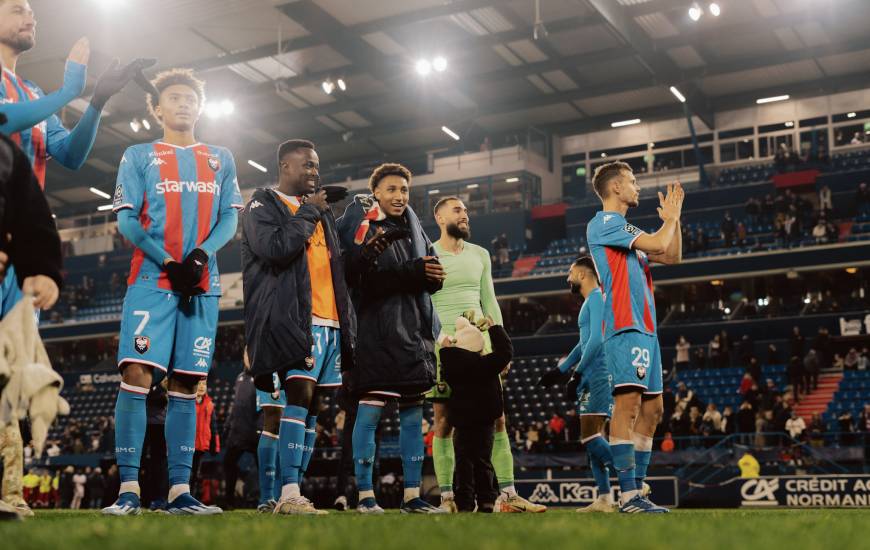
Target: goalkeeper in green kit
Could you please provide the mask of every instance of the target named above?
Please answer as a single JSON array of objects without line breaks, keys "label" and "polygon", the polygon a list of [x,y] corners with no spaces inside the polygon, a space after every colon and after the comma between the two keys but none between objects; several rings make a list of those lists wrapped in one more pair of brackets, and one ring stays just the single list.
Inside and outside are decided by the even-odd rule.
[{"label": "goalkeeper in green kit", "polygon": [[[436,204],[434,211],[435,220],[441,231],[440,239],[433,245],[447,276],[440,291],[431,296],[439,318],[443,320],[454,319],[464,315],[474,322],[490,316],[498,325],[502,324],[502,316],[495,294],[491,273],[491,259],[487,250],[479,246],[466,242],[470,235],[468,212],[463,202],[458,197],[445,197]],[[436,475],[441,492],[441,507],[450,512],[458,511],[453,496],[453,478],[455,463],[452,436],[453,429],[448,421],[447,410],[449,406],[450,389],[444,380],[439,361],[436,385],[426,396],[433,402],[435,435],[433,442],[433,457]],[[529,502],[517,494],[514,485],[513,459],[504,416],[495,422],[495,434],[491,460],[495,471],[500,492],[495,508],[495,512],[543,512],[547,507]],[[453,336],[453,323],[444,323],[439,341]],[[485,333],[485,353],[492,352],[488,334]],[[510,365],[505,365],[506,372]]]}]

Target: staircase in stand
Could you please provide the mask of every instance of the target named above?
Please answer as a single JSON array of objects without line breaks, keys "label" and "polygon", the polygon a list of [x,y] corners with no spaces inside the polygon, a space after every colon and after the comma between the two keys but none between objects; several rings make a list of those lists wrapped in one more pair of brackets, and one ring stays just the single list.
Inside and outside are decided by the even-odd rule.
[{"label": "staircase in stand", "polygon": [[825,412],[833,398],[839,387],[840,382],[843,378],[843,373],[824,373],[819,375],[818,387],[815,391],[803,396],[795,408],[796,412],[803,418],[805,422],[809,425],[813,414],[821,414]]}]

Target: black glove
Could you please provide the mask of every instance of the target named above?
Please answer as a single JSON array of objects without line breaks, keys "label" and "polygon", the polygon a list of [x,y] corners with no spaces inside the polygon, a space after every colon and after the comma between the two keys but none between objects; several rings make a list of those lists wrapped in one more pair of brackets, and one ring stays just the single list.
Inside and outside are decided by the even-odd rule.
[{"label": "black glove", "polygon": [[564,373],[557,368],[553,368],[543,374],[537,383],[538,386],[547,387],[561,384],[567,379],[567,373]]},{"label": "black glove", "polygon": [[401,239],[410,236],[410,231],[404,228],[393,228],[385,232],[377,235],[363,245],[361,253],[364,259],[368,261],[373,261],[389,246],[394,242]]},{"label": "black glove", "polygon": [[189,290],[188,280],[182,263],[175,261],[171,261],[163,265],[173,290],[186,295]]},{"label": "black glove", "polygon": [[[100,75],[95,86],[91,103],[97,110],[101,110],[112,96],[119,92],[134,78],[142,86],[147,80],[142,71],[146,68],[153,66],[158,60],[147,58],[137,58],[121,68],[118,59],[113,60],[105,71]],[[146,90],[156,98],[156,91],[149,82]]]},{"label": "black glove", "polygon": [[204,293],[204,290],[198,285],[202,278],[204,270],[208,263],[208,254],[200,248],[196,248],[189,253],[182,264],[184,275],[188,284],[188,291],[185,295],[194,296]]},{"label": "black glove", "polygon": [[571,378],[566,385],[566,391],[569,396],[573,396],[577,395],[578,388],[581,383],[581,376],[579,372],[575,371]]},{"label": "black glove", "polygon": [[343,200],[347,197],[348,193],[348,189],[346,187],[333,185],[329,185],[327,186],[323,186],[319,189],[326,191],[327,196],[326,198],[327,202],[331,204],[339,202]]}]

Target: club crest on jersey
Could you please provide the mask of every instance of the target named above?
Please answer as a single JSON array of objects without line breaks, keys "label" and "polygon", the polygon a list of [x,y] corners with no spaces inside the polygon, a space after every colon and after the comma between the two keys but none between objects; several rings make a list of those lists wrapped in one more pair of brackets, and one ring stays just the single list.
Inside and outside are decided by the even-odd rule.
[{"label": "club crest on jersey", "polygon": [[312,370],[314,366],[314,358],[310,356],[305,358],[305,366],[306,370]]},{"label": "club crest on jersey", "polygon": [[209,157],[207,162],[209,167],[215,172],[219,171],[220,167],[220,162],[218,158],[216,157]]},{"label": "club crest on jersey", "polygon": [[144,355],[148,351],[150,347],[150,338],[146,336],[134,336],[134,348],[140,355]]},{"label": "club crest on jersey", "polygon": [[638,379],[642,380],[645,378],[646,372],[646,368],[642,366],[638,366],[640,367],[637,367],[636,372]]}]

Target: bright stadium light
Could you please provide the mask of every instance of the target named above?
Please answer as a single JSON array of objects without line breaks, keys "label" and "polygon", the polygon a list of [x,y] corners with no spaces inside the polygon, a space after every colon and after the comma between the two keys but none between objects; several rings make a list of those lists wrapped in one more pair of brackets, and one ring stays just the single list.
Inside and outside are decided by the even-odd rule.
[{"label": "bright stadium light", "polygon": [[346,83],[342,78],[338,78],[337,81],[338,88],[343,92],[346,91],[347,87]]},{"label": "bright stadium light", "polygon": [[264,173],[267,173],[267,168],[253,160],[247,160],[248,164],[258,170]]},{"label": "bright stadium light", "polygon": [[453,131],[449,128],[445,126],[442,126],[441,129],[443,132],[455,140],[458,141],[460,140],[460,136]]},{"label": "bright stadium light", "polygon": [[782,101],[790,99],[790,97],[787,93],[783,95],[775,96],[757,99],[756,102],[758,104],[763,104],[775,102]]},{"label": "bright stadium light", "polygon": [[468,189],[475,189],[479,188],[479,184],[475,184],[469,184],[465,187]]},{"label": "bright stadium light", "polygon": [[685,97],[675,86],[671,86],[670,88],[670,92],[682,103],[686,103],[686,99]]},{"label": "bright stadium light", "polygon": [[688,14],[691,20],[696,22],[702,17],[703,11],[700,6],[696,2],[688,9]]},{"label": "bright stadium light", "polygon": [[430,61],[426,59],[421,59],[416,62],[415,68],[418,75],[423,76],[427,76],[431,73],[432,69],[432,65]]},{"label": "bright stadium light", "polygon": [[235,107],[233,102],[229,100],[225,99],[220,102],[220,109],[222,115],[230,115],[234,113]]},{"label": "bright stadium light", "polygon": [[622,127],[632,125],[638,124],[642,121],[638,118],[628,120],[620,121],[611,123],[611,127],[614,128]]},{"label": "bright stadium light", "polygon": [[519,181],[519,178],[517,177],[510,177],[505,180],[506,183],[515,183]]},{"label": "bright stadium light", "polygon": [[141,126],[138,120],[134,119],[132,120],[131,120],[129,124],[131,129],[134,133],[138,133],[141,127]]},{"label": "bright stadium light", "polygon": [[855,118],[857,116],[856,112],[848,112],[846,116],[851,119],[851,118]]},{"label": "bright stadium light", "polygon": [[96,195],[102,198],[107,199],[112,199],[111,195],[101,190],[94,187],[90,187],[89,190]]},{"label": "bright stadium light", "polygon": [[788,121],[784,123],[785,127],[789,128],[794,127],[794,122],[792,121]]},{"label": "bright stadium light", "polygon": [[323,81],[321,86],[323,90],[327,95],[331,95],[335,88],[335,84],[330,80],[328,79]]},{"label": "bright stadium light", "polygon": [[731,311],[732,310],[728,307],[725,307],[724,310],[723,310],[726,315],[730,315]]},{"label": "bright stadium light", "polygon": [[711,2],[708,7],[710,14],[714,16],[714,17],[718,17],[721,13],[721,8],[718,3],[714,2]]},{"label": "bright stadium light", "polygon": [[113,204],[108,204],[106,205],[102,205],[97,208],[97,211],[107,211],[112,209],[113,208]]},{"label": "bright stadium light", "polygon": [[213,119],[219,118],[222,115],[220,105],[216,102],[210,102],[210,101],[205,104],[204,108],[204,112],[207,117]]},{"label": "bright stadium light", "polygon": [[444,72],[447,68],[448,63],[446,58],[442,56],[436,56],[432,62],[432,66],[436,72]]},{"label": "bright stadium light", "polygon": [[144,130],[150,130],[151,128],[150,122],[146,119],[143,118],[141,122],[142,126],[146,129]]},{"label": "bright stadium light", "polygon": [[433,190],[429,190],[428,193],[430,195],[440,194],[440,190],[438,189],[431,189]]}]

